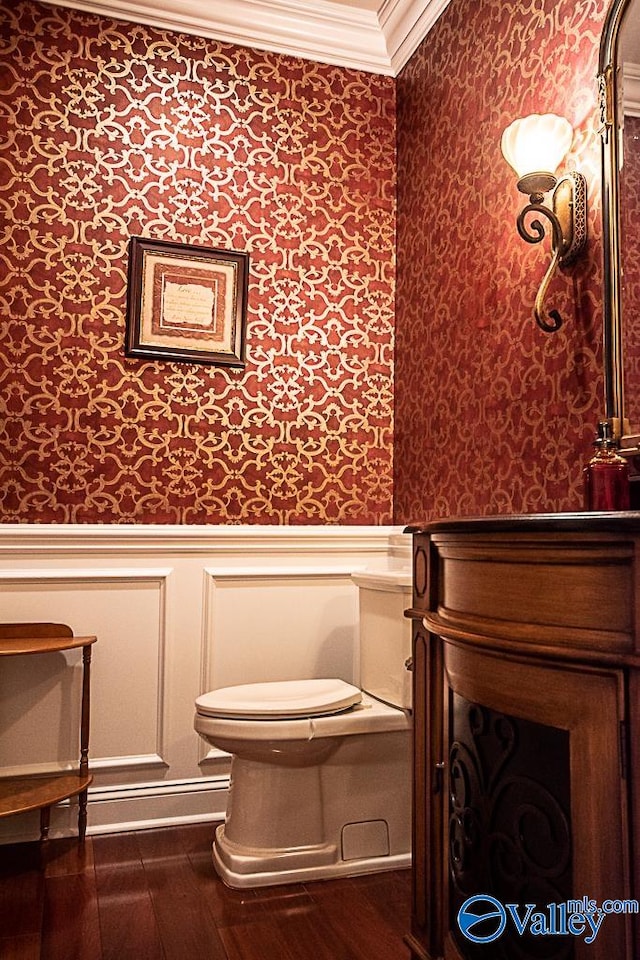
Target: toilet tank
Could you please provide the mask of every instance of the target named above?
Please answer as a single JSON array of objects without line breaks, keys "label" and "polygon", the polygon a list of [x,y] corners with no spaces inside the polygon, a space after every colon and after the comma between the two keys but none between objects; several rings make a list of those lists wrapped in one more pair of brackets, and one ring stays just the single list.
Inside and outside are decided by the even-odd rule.
[{"label": "toilet tank", "polygon": [[404,611],[411,606],[412,594],[411,572],[403,570],[375,570],[353,573],[352,578],[359,590],[359,630],[360,686],[366,692],[388,704],[406,709],[411,709],[411,674],[406,665],[411,655],[411,621],[404,617]]}]

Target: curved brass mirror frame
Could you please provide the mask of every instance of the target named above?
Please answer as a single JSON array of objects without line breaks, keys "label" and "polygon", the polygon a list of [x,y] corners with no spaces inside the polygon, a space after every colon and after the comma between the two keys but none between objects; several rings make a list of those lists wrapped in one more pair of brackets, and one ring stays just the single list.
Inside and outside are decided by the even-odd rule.
[{"label": "curved brass mirror frame", "polygon": [[600,45],[598,85],[600,114],[600,132],[602,140],[602,219],[603,241],[603,351],[605,398],[605,414],[612,424],[614,437],[618,438],[630,432],[625,418],[622,331],[620,227],[619,186],[620,152],[620,71],[618,61],[618,45],[621,23],[632,0],[612,0],[605,23]]}]

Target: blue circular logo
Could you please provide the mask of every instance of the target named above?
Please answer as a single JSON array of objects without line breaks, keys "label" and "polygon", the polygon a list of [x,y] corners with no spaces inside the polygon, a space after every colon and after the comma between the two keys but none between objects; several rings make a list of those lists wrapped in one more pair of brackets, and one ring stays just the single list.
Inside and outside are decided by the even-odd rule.
[{"label": "blue circular logo", "polygon": [[[506,923],[506,913],[502,904],[494,898],[488,895],[480,894],[468,898],[461,906],[457,916],[457,920],[460,931],[471,942],[481,944],[493,942],[503,933]],[[473,933],[474,929],[480,929],[483,933]]]}]

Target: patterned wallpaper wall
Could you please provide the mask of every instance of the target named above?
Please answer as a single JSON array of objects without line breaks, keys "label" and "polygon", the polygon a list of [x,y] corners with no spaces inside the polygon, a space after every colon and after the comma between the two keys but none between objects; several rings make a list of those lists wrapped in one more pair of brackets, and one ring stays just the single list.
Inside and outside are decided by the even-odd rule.
[{"label": "patterned wallpaper wall", "polygon": [[[599,38],[607,4],[604,0],[523,0],[517,4],[496,0],[454,0],[398,80],[398,277],[396,317],[395,499],[397,522],[421,521],[436,516],[580,509],[582,502],[581,472],[603,408],[601,365],[601,325],[600,155],[596,81]],[[531,317],[534,298],[548,261],[548,243],[532,247],[519,238],[514,221],[525,200],[499,150],[502,131],[516,116],[547,112],[565,114],[577,130],[568,163],[582,170],[588,179],[590,243],[583,261],[553,281],[546,305],[558,308],[566,321],[558,334],[544,334]]]},{"label": "patterned wallpaper wall", "polygon": [[[620,182],[621,250],[624,280],[621,290],[622,310],[624,329],[623,346],[624,350],[625,404],[625,416],[630,422],[631,432],[640,433],[640,402],[638,387],[640,383],[640,244],[636,241],[640,234],[640,117],[626,116],[624,120],[624,163]],[[639,466],[638,458],[634,458],[635,462],[634,472]]]},{"label": "patterned wallpaper wall", "polygon": [[[394,80],[125,24],[35,3],[0,0],[0,124],[9,136],[0,141],[0,521],[137,522],[387,523],[394,495],[398,523],[444,515],[570,509],[581,504],[581,469],[602,408],[600,195],[595,76],[605,0],[452,1],[398,81],[398,284],[394,405],[395,95]],[[251,254],[246,369],[240,370],[124,358],[127,239],[134,235],[245,250]],[[589,184],[590,244],[584,261],[553,282],[548,301],[566,317],[561,332],[548,336],[536,328],[530,311],[548,254],[518,238],[514,221],[523,201],[498,148],[502,130],[516,115],[547,110],[566,114],[578,130],[568,162],[585,171]]]},{"label": "patterned wallpaper wall", "polygon": [[[0,0],[0,256],[0,520],[44,522],[277,523],[386,523],[391,521],[395,234],[395,89],[394,80],[104,19],[38,3]],[[251,258],[245,370],[124,357],[127,250],[130,235],[248,251]]]}]

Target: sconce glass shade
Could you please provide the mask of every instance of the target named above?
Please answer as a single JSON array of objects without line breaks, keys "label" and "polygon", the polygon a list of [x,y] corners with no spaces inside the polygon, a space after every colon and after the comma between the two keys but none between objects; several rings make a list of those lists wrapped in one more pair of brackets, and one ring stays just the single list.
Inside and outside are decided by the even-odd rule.
[{"label": "sconce glass shade", "polygon": [[533,173],[547,173],[552,181],[547,189],[552,189],[556,179],[552,176],[571,146],[573,135],[572,125],[565,118],[552,114],[532,115],[514,121],[502,134],[501,149],[506,161],[514,170],[521,181]]}]

